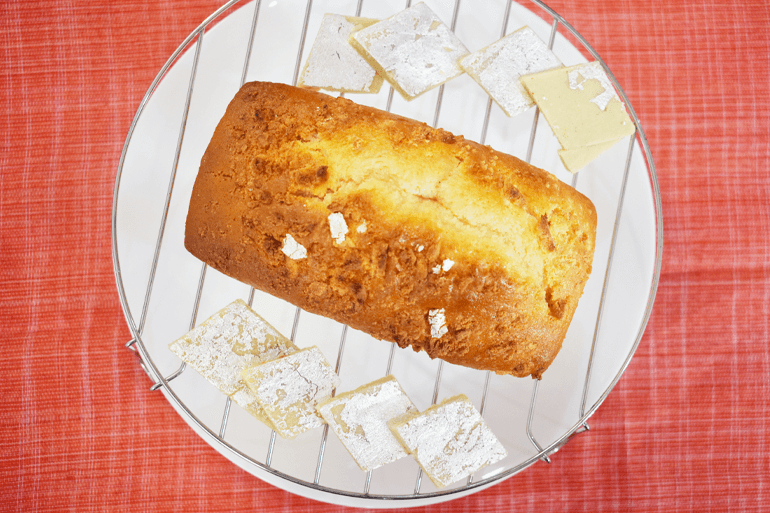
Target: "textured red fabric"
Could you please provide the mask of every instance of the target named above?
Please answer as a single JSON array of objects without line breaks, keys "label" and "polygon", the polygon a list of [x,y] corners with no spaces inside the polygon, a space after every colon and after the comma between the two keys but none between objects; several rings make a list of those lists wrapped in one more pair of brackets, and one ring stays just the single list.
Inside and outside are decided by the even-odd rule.
[{"label": "textured red fabric", "polygon": [[[139,101],[165,59],[195,26],[218,7],[218,0],[50,0],[0,2],[0,255],[0,337],[0,511],[151,511],[182,510],[339,511],[334,507],[285,493],[236,468],[197,437],[159,394],[148,393],[148,379],[122,344],[130,338],[117,297],[111,261],[110,228],[113,181],[124,138]],[[764,1],[555,0],[548,3],[574,25],[605,58],[629,96],[648,135],[661,183],[665,233],[664,261],[656,305],[646,334],[623,379],[591,420],[592,431],[573,440],[546,465],[541,463],[489,490],[429,509],[433,511],[759,511],[770,501],[770,446],[768,400],[770,393],[770,79],[770,9]]]}]

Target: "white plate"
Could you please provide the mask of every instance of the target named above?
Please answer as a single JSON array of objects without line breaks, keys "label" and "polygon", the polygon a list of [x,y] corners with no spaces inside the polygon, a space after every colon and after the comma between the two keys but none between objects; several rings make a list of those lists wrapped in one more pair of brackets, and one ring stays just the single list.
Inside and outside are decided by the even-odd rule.
[{"label": "white plate", "polygon": [[[139,109],[133,130],[128,136],[117,179],[113,215],[116,276],[128,324],[139,341],[136,345],[154,381],[179,369],[180,361],[166,346],[189,329],[202,265],[183,248],[184,221],[198,165],[216,125],[240,84],[255,7],[254,2],[232,8],[205,30],[158,260],[143,332],[139,328],[174,163],[196,49],[195,41],[177,58]],[[659,201],[654,172],[648,169],[638,143],[634,146],[610,276],[583,417],[579,413],[608,260],[629,143],[626,139],[581,171],[577,187],[596,204],[598,223],[594,268],[560,354],[539,384],[530,430],[546,452],[559,447],[601,403],[624,370],[643,332],[657,285],[661,245]],[[369,496],[363,496],[365,477],[333,434],[328,437],[318,486],[313,485],[322,434],[319,428],[290,441],[276,440],[270,471],[264,466],[271,431],[232,404],[223,442],[218,436],[227,398],[190,368],[162,389],[172,406],[202,438],[234,463],[267,482],[300,495],[337,504],[371,507],[401,507],[435,503],[473,493],[532,464],[545,453],[535,448],[525,429],[535,381],[492,375],[483,416],[510,453],[503,461],[479,472],[470,488],[464,480],[441,492],[423,478],[420,497],[412,497],[419,466],[409,457],[373,471]],[[304,0],[262,1],[246,79],[292,83],[306,5]],[[438,126],[477,141],[480,137],[488,96],[465,74],[446,85]],[[353,330],[349,331],[341,364],[342,392],[385,375],[390,345]],[[500,38],[506,0],[477,0],[460,4],[456,33],[472,52]],[[430,406],[438,362],[409,350],[396,350],[392,371],[420,410]],[[511,119],[493,104],[486,144],[524,159],[535,109]],[[247,299],[250,288],[210,269],[206,273],[197,316],[198,323],[237,297]],[[319,345],[331,363],[337,360],[342,325],[304,312],[297,329],[297,346]],[[463,392],[480,407],[486,373],[445,363],[437,400]],[[569,182],[572,178],[557,158],[558,143],[541,116],[531,162]],[[291,333],[295,307],[257,291],[253,308],[287,336]],[[315,1],[310,12],[303,64],[325,12],[355,14],[356,2],[352,0]],[[392,112],[431,123],[439,91],[435,90],[408,104],[395,94]],[[529,24],[546,42],[552,27],[531,11],[512,3],[507,33]],[[379,19],[403,9],[404,1],[364,1],[362,15]],[[563,36],[557,34],[554,51],[567,66],[586,60]],[[385,86],[378,95],[349,95],[358,102],[385,109],[389,87]],[[452,18],[454,1],[435,0],[427,2],[447,24]]]}]

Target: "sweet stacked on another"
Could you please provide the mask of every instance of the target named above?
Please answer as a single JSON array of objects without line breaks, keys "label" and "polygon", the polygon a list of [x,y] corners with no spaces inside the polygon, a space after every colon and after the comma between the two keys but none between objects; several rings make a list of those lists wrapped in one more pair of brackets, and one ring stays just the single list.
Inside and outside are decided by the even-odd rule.
[{"label": "sweet stacked on another", "polygon": [[316,412],[316,405],[333,394],[335,388],[340,384],[340,380],[319,349],[314,346],[274,360],[242,370],[242,377],[262,407],[277,433],[283,438],[290,439],[306,431],[323,425],[322,420]]},{"label": "sweet stacked on another", "polygon": [[334,432],[363,471],[369,471],[406,456],[408,453],[388,429],[388,421],[406,414],[418,411],[394,377],[389,376],[326,400],[317,406],[318,411]]},{"label": "sweet stacked on another", "polygon": [[622,139],[635,133],[635,126],[600,63],[595,61],[565,68],[555,69],[521,77],[521,83],[530,94],[548,122],[562,147],[559,154],[566,168],[574,174]]},{"label": "sweet stacked on another", "polygon": [[299,349],[255,312],[243,301],[238,299],[215,314],[185,335],[169,345],[169,349],[249,413],[285,438],[292,438],[304,431],[322,425],[321,419],[315,412],[316,404],[330,396],[339,382],[339,378],[317,348]]},{"label": "sweet stacked on another", "polygon": [[389,427],[399,440],[413,455],[418,463],[436,486],[440,488],[448,485],[472,474],[479,469],[503,459],[507,453],[468,398],[462,394],[445,400],[421,413],[417,412],[405,415],[389,422]]},{"label": "sweet stacked on another", "polygon": [[169,346],[170,350],[252,415],[272,428],[271,423],[257,399],[241,377],[241,370],[296,352],[297,347],[251,309],[245,302],[239,299],[228,305]]}]

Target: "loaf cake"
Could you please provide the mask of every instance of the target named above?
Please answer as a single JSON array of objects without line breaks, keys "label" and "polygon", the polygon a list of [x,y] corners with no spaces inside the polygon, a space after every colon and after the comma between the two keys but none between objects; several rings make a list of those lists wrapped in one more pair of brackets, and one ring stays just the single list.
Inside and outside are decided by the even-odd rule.
[{"label": "loaf cake", "polygon": [[596,211],[590,200],[555,177],[516,158],[425,124],[324,94],[281,84],[251,82],[243,86],[229,105],[203,157],[191,197],[184,243],[189,252],[223,273],[310,311],[336,320],[374,336],[455,364],[512,375],[540,377],[559,351],[591,269],[595,240]]}]

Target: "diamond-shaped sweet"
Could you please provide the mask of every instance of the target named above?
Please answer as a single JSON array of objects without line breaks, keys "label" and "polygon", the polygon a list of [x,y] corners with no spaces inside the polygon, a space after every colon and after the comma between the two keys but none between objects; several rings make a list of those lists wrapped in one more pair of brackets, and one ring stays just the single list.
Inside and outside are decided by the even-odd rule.
[{"label": "diamond-shaped sweet", "polygon": [[378,93],[384,80],[348,42],[351,33],[366,28],[379,20],[356,17],[348,17],[336,14],[325,14],[297,86],[350,93]]},{"label": "diamond-shaped sweet", "polygon": [[382,75],[405,99],[410,100],[434,88],[463,73],[457,61],[469,52],[464,45],[438,17],[432,10],[422,2],[391,17],[352,34],[350,42],[376,71]]},{"label": "diamond-shaped sweet", "polygon": [[242,376],[279,435],[284,438],[293,438],[308,430],[322,425],[323,421],[316,411],[317,404],[330,396],[341,381],[318,348],[314,346],[293,353],[287,356],[243,370]]},{"label": "diamond-shaped sweet", "polygon": [[412,454],[426,474],[437,487],[441,488],[470,475],[487,465],[494,463],[505,457],[507,453],[468,398],[461,394],[429,408],[421,413],[408,414],[389,423],[389,427],[394,434]]},{"label": "diamond-shaped sweet", "polygon": [[486,47],[461,59],[460,65],[490,96],[508,116],[514,116],[527,110],[534,105],[531,97],[518,80],[520,76],[563,66],[561,62],[542,40],[528,27],[523,27]]},{"label": "diamond-shaped sweet", "polygon": [[408,413],[417,411],[399,384],[393,376],[388,376],[350,391],[340,394],[319,404],[317,410],[328,424],[363,471],[369,471],[401,458],[408,454],[400,443],[388,429],[387,422]]},{"label": "diamond-shaped sweet", "polygon": [[[521,83],[530,94],[540,109],[562,147],[563,152],[562,159],[568,170],[576,172],[583,166],[626,136],[634,134],[635,127],[601,65],[597,61],[564,68],[560,68],[520,77]],[[587,148],[581,152],[572,151]]]}]

